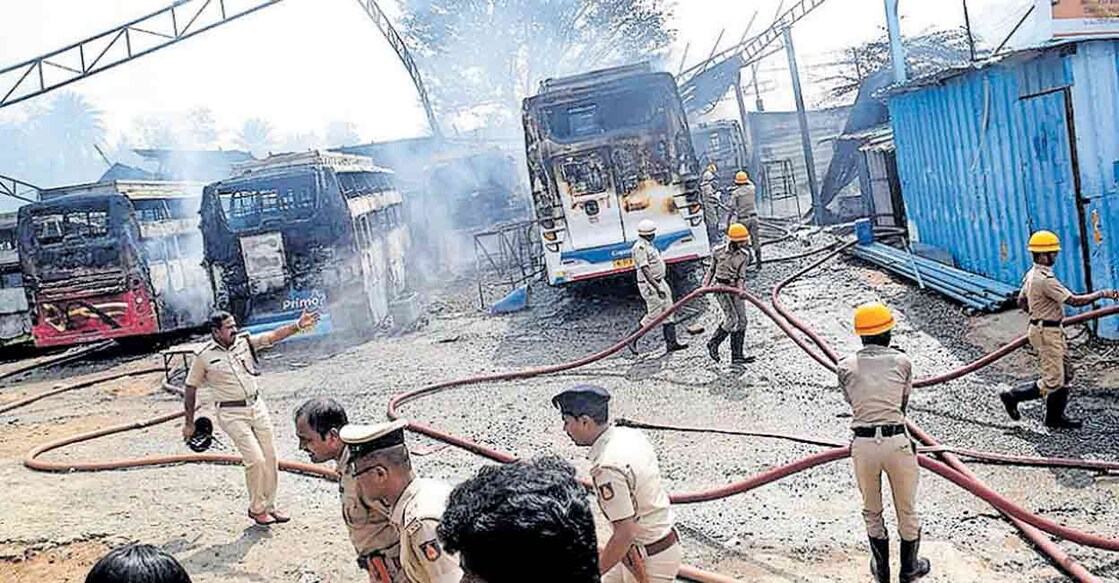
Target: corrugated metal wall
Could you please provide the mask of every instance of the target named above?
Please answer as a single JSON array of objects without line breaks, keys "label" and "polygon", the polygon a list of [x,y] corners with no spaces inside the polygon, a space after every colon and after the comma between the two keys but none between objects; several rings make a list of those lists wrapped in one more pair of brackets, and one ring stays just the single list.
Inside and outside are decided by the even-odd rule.
[{"label": "corrugated metal wall", "polygon": [[[1100,41],[1079,44],[1076,55],[1070,58],[1074,83],[1072,90],[1076,128],[1076,140],[1082,187],[1082,197],[1087,200],[1084,213],[1093,287],[1097,289],[1119,288],[1119,41]],[[1119,317],[1103,320],[1099,333],[1106,338],[1119,338]]]},{"label": "corrugated metal wall", "polygon": [[[910,220],[920,241],[949,250],[960,267],[1011,284],[1018,284],[1032,261],[1025,247],[1031,231],[1049,229],[1061,236],[1065,250],[1055,270],[1068,286],[1078,291],[1115,285],[1117,246],[1108,244],[1105,226],[1119,231],[1119,203],[1116,199],[1115,159],[1119,158],[1119,111],[1116,42],[1082,43],[1077,51],[1059,48],[956,76],[934,85],[889,97],[897,152],[898,170]],[[1081,221],[1077,207],[1067,102],[1071,93],[1083,198],[1087,198],[1085,222],[1098,224],[1103,241]],[[1107,337],[1119,336],[1119,322],[1108,322],[1101,331]],[[1087,269],[1082,248],[1089,250],[1091,273]]]}]

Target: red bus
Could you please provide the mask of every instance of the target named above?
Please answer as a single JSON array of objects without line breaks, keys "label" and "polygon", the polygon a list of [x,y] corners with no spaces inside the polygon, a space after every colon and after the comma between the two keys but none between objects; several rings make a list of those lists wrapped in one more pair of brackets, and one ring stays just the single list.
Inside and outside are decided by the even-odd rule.
[{"label": "red bus", "polygon": [[115,181],[43,191],[43,201],[20,207],[17,227],[21,266],[32,319],[32,337],[37,347],[63,346],[117,338],[149,335],[202,326],[212,306],[212,296],[201,261],[202,245],[198,212],[202,185],[146,181]]}]

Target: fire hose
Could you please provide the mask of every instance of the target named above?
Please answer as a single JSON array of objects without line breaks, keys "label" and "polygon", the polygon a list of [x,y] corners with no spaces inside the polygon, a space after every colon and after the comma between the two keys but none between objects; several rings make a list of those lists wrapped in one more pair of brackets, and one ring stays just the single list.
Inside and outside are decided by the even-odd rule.
[{"label": "fire hose", "polygon": [[[481,383],[529,378],[574,369],[608,357],[654,328],[682,305],[708,293],[735,293],[747,300],[769,318],[804,351],[829,370],[835,370],[835,352],[817,334],[795,319],[776,301],[773,309],[751,294],[740,289],[717,286],[701,288],[684,297],[666,312],[636,332],[599,352],[575,361],[520,371],[482,375],[434,384],[392,397],[388,409],[389,418],[398,418],[403,404],[446,389]],[[1009,516],[1037,546],[1066,571],[1080,581],[1098,581],[1043,535],[1040,530],[1080,544],[1108,550],[1119,550],[1119,541],[1077,531],[1032,514],[988,488],[953,455],[914,425],[910,424],[911,433],[932,449],[927,451],[941,455],[947,464],[923,456],[919,458],[921,465],[985,500]],[[121,468],[198,462],[236,464],[241,462],[239,455],[193,454],[94,462],[49,462],[38,459],[41,455],[64,446],[116,433],[152,426],[184,416],[181,411],[138,422],[118,425],[57,440],[36,447],[26,454],[24,464],[30,469],[55,472],[112,470]],[[691,503],[719,499],[753,489],[815,466],[848,457],[849,448],[835,447],[826,451],[767,471],[746,480],[711,490],[672,495],[674,503]],[[516,457],[417,422],[410,422],[409,429],[503,463],[515,461]],[[1019,338],[992,353],[953,371],[915,382],[915,386],[928,386],[945,382],[978,370],[1009,354],[1026,342]],[[1078,460],[1058,460],[986,454],[1006,461],[1026,465],[1073,467],[1110,471],[1116,468],[1109,462],[1082,462]],[[56,389],[42,395],[10,404],[0,411],[8,411],[48,396],[125,376],[150,373],[151,368],[92,380]],[[337,473],[312,464],[282,461],[280,469],[336,479]],[[684,566],[680,577],[702,582],[726,582],[734,579]],[[1119,305],[1083,313],[1065,320],[1070,324],[1119,313]],[[779,284],[780,288],[842,251],[841,247]],[[178,388],[165,383],[164,389],[180,393]],[[960,450],[966,456],[969,450]]]}]

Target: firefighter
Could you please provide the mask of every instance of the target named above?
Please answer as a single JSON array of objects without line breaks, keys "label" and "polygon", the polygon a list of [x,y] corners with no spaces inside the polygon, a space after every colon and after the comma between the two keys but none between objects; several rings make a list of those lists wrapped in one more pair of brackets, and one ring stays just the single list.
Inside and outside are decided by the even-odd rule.
[{"label": "firefighter", "polygon": [[289,521],[291,517],[277,510],[275,503],[278,479],[278,460],[274,445],[274,433],[268,410],[259,394],[257,362],[257,351],[266,349],[291,336],[314,327],[320,318],[318,313],[304,311],[296,322],[262,334],[240,334],[235,318],[227,312],[217,310],[209,319],[211,339],[194,359],[185,381],[183,439],[189,442],[195,433],[196,390],[205,385],[212,390],[217,410],[218,425],[231,439],[242,457],[247,488],[250,496],[248,515],[257,525],[265,526]]},{"label": "firefighter", "polygon": [[346,425],[339,433],[341,440],[347,444],[349,452],[347,472],[356,479],[360,493],[367,500],[377,500],[390,510],[390,522],[399,537],[400,561],[406,580],[411,583],[459,583],[463,575],[457,555],[445,551],[439,542],[436,530],[441,520],[451,488],[439,481],[415,477],[404,438],[405,420],[397,420],[375,425]]},{"label": "firefighter", "polygon": [[[744,287],[747,268],[751,262],[750,249],[751,235],[742,223],[734,223],[728,228],[727,235],[729,240],[727,244],[715,250],[711,266],[706,275],[703,283],[705,287],[714,284],[742,289]],[[731,340],[731,358],[732,366],[740,366],[753,361],[753,357],[747,357],[743,354],[745,333],[747,322],[745,301],[741,296],[730,293],[718,293],[716,298],[724,314],[724,319],[706,346],[712,359],[719,361],[719,348],[724,340],[729,336]]]},{"label": "firefighter", "polygon": [[761,242],[759,231],[759,222],[756,207],[756,188],[745,171],[738,171],[735,176],[736,187],[732,192],[730,198],[730,213],[729,224],[738,223],[745,225],[750,235],[753,252],[754,269],[760,271],[762,263]]},{"label": "firefighter", "polygon": [[722,206],[717,181],[717,165],[713,162],[709,162],[701,176],[700,185],[700,191],[704,212],[704,219],[708,235],[710,247],[714,247],[720,243],[721,233],[719,220],[720,210]]},{"label": "firefighter", "polygon": [[857,307],[854,318],[854,330],[861,338],[863,348],[838,363],[838,384],[852,409],[852,432],[851,454],[856,480],[863,498],[863,515],[872,552],[870,568],[879,583],[889,583],[889,539],[883,516],[881,473],[887,473],[898,521],[897,528],[901,540],[899,582],[906,583],[927,575],[931,569],[930,561],[919,557],[921,531],[916,505],[919,471],[915,448],[906,430],[906,409],[913,382],[912,363],[904,353],[890,346],[891,333],[896,323],[891,312],[884,304],[872,303]]},{"label": "firefighter", "polygon": [[[673,304],[672,292],[666,280],[667,267],[654,243],[657,226],[652,220],[644,219],[638,225],[639,238],[633,246],[631,252],[635,267],[638,289],[646,304],[646,314],[639,323],[638,330],[668,310]],[[667,351],[672,352],[687,348],[686,344],[679,343],[677,339],[674,317],[670,314],[661,326]],[[633,339],[628,346],[634,354],[638,354],[637,339]]]},{"label": "firefighter", "polygon": [[1068,359],[1066,336],[1062,324],[1064,316],[1063,305],[1084,306],[1104,298],[1119,299],[1119,292],[1112,290],[1097,291],[1089,294],[1076,295],[1069,291],[1053,273],[1053,266],[1061,248],[1058,236],[1051,232],[1042,230],[1033,234],[1028,241],[1028,249],[1032,253],[1034,265],[1026,274],[1018,298],[1018,306],[1029,315],[1028,340],[1037,352],[1041,378],[1023,383],[1012,389],[999,394],[1009,416],[1014,420],[1020,420],[1019,402],[1046,398],[1046,412],[1045,423],[1048,427],[1076,429],[1081,427],[1082,422],[1066,418],[1065,411],[1069,397],[1067,384],[1073,375]]},{"label": "firefighter", "polygon": [[369,576],[370,583],[406,583],[400,562],[399,536],[389,522],[389,509],[380,500],[366,500],[357,485],[356,479],[348,471],[348,449],[340,436],[341,428],[348,424],[347,415],[342,405],[332,398],[318,397],[304,402],[294,413],[295,427],[300,450],[306,452],[314,464],[333,460],[340,477],[339,489],[343,516],[351,542],[357,554],[357,566]]},{"label": "firefighter", "polygon": [[674,515],[667,492],[662,482],[656,453],[643,433],[636,429],[615,427],[610,421],[609,410],[610,395],[604,388],[588,385],[577,385],[553,397],[552,404],[561,412],[565,431],[576,445],[590,448],[591,475],[599,507],[612,526],[611,536],[599,553],[599,567],[603,583],[646,583],[675,581],[681,564],[682,550],[674,524]]}]

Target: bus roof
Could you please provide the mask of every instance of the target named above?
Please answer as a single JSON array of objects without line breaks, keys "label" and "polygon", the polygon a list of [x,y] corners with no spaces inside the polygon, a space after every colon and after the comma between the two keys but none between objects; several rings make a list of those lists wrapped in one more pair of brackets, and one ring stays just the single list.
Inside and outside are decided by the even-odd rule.
[{"label": "bus roof", "polygon": [[540,82],[539,93],[545,93],[555,91],[583,88],[629,77],[648,74],[653,72],[649,61],[605,69],[596,70],[571,76],[546,79]]},{"label": "bus roof", "polygon": [[43,202],[67,196],[89,194],[120,194],[131,200],[144,200],[178,198],[199,198],[204,184],[199,182],[170,181],[120,180],[67,186],[43,190],[40,197]]},{"label": "bus roof", "polygon": [[375,165],[371,158],[364,156],[319,150],[271,155],[265,159],[248,161],[234,166],[234,178],[242,178],[257,174],[278,174],[288,170],[305,167],[326,167],[338,172],[364,172],[393,173],[388,169]]}]

